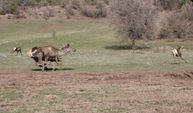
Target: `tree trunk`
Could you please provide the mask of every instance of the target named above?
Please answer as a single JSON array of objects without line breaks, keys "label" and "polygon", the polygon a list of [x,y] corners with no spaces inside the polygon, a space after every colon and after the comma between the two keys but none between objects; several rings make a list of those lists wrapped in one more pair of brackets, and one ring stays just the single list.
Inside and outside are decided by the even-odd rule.
[{"label": "tree trunk", "polygon": [[131,47],[132,49],[136,49],[136,43],[135,39],[132,39],[132,43]]}]

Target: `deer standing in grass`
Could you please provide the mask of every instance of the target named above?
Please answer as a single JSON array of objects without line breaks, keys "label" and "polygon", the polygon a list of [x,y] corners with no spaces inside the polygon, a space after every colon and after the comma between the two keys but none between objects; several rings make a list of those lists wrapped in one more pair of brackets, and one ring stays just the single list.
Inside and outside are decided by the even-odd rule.
[{"label": "deer standing in grass", "polygon": [[177,57],[184,61],[185,61],[186,64],[188,62],[182,57],[182,53],[181,50],[183,47],[184,46],[180,46],[177,48],[172,50],[172,54],[174,58]]},{"label": "deer standing in grass", "polygon": [[57,64],[62,61],[62,56],[63,56],[69,53],[74,52],[77,50],[73,48],[68,44],[63,47],[61,48],[56,48],[52,46],[37,47],[33,47],[28,54],[31,58],[35,60],[36,64],[42,67],[42,71],[44,71],[47,67],[48,61],[52,62],[52,69],[55,70],[55,63],[57,63]]},{"label": "deer standing in grass", "polygon": [[19,52],[22,56],[22,51],[21,47],[13,47],[10,53],[11,54],[17,53],[16,54],[17,56]]}]

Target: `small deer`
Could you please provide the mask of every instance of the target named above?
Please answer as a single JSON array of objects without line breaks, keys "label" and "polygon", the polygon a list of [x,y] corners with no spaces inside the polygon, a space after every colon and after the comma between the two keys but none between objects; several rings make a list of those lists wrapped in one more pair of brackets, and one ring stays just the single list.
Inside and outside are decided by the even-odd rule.
[{"label": "small deer", "polygon": [[19,52],[22,56],[22,51],[21,47],[13,47],[10,53],[12,54],[16,53],[17,56]]},{"label": "small deer", "polygon": [[53,64],[53,65],[52,69],[55,70],[55,64],[53,63],[57,63],[58,64],[61,60],[62,62],[62,56],[63,56],[68,53],[73,52],[74,52],[77,50],[71,47],[70,46],[69,44],[65,45],[64,47],[60,48],[56,48],[52,46],[37,47],[33,47],[28,54],[36,63],[37,64],[42,67],[42,71],[44,71],[47,66],[48,61],[52,62]]},{"label": "small deer", "polygon": [[183,47],[184,46],[180,46],[177,48],[172,50],[172,54],[174,58],[177,57],[184,61],[185,61],[186,64],[188,62],[182,57],[182,53],[181,50]]}]

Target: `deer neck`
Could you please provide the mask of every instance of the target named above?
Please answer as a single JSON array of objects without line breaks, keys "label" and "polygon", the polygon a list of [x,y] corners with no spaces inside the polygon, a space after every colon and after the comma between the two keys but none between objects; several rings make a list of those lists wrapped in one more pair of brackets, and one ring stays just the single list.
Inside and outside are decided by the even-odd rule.
[{"label": "deer neck", "polygon": [[179,47],[177,50],[178,55],[181,56],[181,51]]},{"label": "deer neck", "polygon": [[66,53],[67,52],[63,50],[59,50],[61,51],[58,51],[58,55],[61,56],[65,55]]}]

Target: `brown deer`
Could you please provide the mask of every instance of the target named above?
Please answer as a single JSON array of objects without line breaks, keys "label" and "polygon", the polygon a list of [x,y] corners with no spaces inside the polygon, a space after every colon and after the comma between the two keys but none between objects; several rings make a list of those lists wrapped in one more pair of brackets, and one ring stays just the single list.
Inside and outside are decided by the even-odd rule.
[{"label": "brown deer", "polygon": [[55,64],[53,63],[57,63],[57,64],[62,61],[62,56],[63,56],[68,53],[73,52],[74,52],[77,50],[73,48],[68,44],[63,47],[61,48],[56,48],[52,46],[37,47],[33,47],[28,54],[36,63],[38,65],[42,67],[42,71],[46,70],[44,69],[47,68],[48,61],[52,62],[53,64],[53,65],[52,69],[55,70]]},{"label": "brown deer", "polygon": [[21,47],[13,47],[10,53],[11,54],[17,53],[16,54],[17,56],[19,52],[22,56],[22,51]]},{"label": "brown deer", "polygon": [[183,47],[184,46],[180,46],[177,48],[172,50],[172,54],[174,58],[177,57],[184,61],[185,61],[186,64],[188,62],[182,57],[182,53],[181,50]]}]

